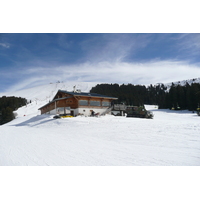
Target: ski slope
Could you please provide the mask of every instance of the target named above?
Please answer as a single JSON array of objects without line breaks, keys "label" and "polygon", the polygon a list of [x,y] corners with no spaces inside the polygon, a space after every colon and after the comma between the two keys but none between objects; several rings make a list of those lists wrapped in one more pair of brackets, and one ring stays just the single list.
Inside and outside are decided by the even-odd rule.
[{"label": "ski slope", "polygon": [[[17,115],[16,119],[4,125],[0,126],[0,165],[3,166],[200,166],[200,122],[200,117],[195,113],[187,111],[181,111],[159,110],[154,106],[145,105],[147,109],[153,111],[154,115],[154,119],[148,119],[117,117],[108,115],[99,117],[78,117],[62,119],[53,119],[53,115],[41,115],[37,109],[53,98],[58,89],[73,90],[74,82],[70,85],[60,83],[56,83],[29,89],[17,92],[13,95],[25,97],[32,102],[16,111]],[[78,88],[86,92],[90,90],[96,83],[80,83]]]},{"label": "ski slope", "polygon": [[64,119],[53,119],[53,116],[45,115],[36,115],[32,114],[18,118],[11,122],[0,127],[0,165],[9,166],[96,166],[196,166],[200,165],[200,139],[199,135],[200,131],[199,117],[196,114],[184,111],[181,112],[164,110],[160,110],[150,107],[155,115],[154,119],[145,119],[107,116],[103,116],[98,118],[94,117],[80,117]]},{"label": "ski slope", "polygon": [[39,115],[41,111],[38,111],[38,109],[53,99],[59,89],[62,90],[73,91],[73,87],[76,86],[76,89],[80,89],[83,92],[88,92],[92,89],[91,88],[95,86],[100,83],[94,82],[58,82],[54,83],[51,83],[27,89],[16,91],[1,93],[0,92],[0,97],[3,96],[9,96],[22,97],[27,99],[29,103],[27,106],[18,109],[17,113],[19,118],[20,117],[26,115],[35,114]]},{"label": "ski slope", "polygon": [[50,83],[48,84],[35,87],[21,90],[16,91],[12,91],[3,93],[0,93],[0,97],[3,96],[10,96],[23,97],[27,99],[27,100],[36,101],[36,100],[43,101],[47,101],[51,100],[59,89],[62,90],[73,91],[73,87],[76,86],[76,88],[81,90],[83,92],[89,92],[91,88],[101,83],[93,82],[57,82],[55,83]]}]

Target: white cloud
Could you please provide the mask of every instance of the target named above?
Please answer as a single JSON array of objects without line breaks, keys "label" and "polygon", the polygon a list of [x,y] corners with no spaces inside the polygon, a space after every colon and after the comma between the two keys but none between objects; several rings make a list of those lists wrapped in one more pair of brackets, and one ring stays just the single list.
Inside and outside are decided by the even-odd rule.
[{"label": "white cloud", "polygon": [[97,35],[95,35],[91,37],[87,40],[81,41],[80,46],[83,52],[85,52],[87,60],[91,62],[99,62],[103,61],[114,62],[119,62],[123,61],[125,57],[130,55],[133,56],[136,52],[145,47],[149,44],[150,40],[149,35],[141,34],[143,35],[131,34],[102,34],[101,36]]},{"label": "white cloud", "polygon": [[9,44],[4,43],[0,43],[0,46],[7,48],[11,47],[10,46]]},{"label": "white cloud", "polygon": [[180,52],[181,51],[186,51],[188,55],[199,56],[200,46],[200,34],[198,33],[193,33],[191,34],[182,34],[178,36],[180,37],[174,38],[177,40],[178,38],[179,43],[178,41],[178,46],[177,46]]},{"label": "white cloud", "polygon": [[61,66],[54,68],[43,68],[39,67],[37,68],[24,70],[22,75],[22,72],[18,72],[17,76],[23,76],[23,81],[11,87],[8,91],[14,91],[25,88],[45,84],[52,82],[61,81],[67,82],[68,81],[88,82],[111,83],[120,83],[118,84],[126,83],[124,84],[130,83],[134,84],[147,85],[159,83],[167,83],[179,81],[196,78],[200,72],[200,68],[195,65],[191,65],[185,62],[170,60],[162,61],[158,60],[154,60],[150,62],[136,63],[117,62],[113,63],[109,62],[100,62],[95,64],[88,62],[82,64],[76,65],[71,65]]}]

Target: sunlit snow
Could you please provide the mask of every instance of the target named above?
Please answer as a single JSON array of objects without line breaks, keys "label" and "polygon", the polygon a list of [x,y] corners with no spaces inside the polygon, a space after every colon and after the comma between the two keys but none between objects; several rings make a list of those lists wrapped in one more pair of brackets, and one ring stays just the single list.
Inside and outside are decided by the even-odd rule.
[{"label": "sunlit snow", "polygon": [[[32,100],[32,102],[16,111],[18,115],[16,119],[11,122],[4,125],[0,126],[0,165],[5,166],[12,165],[19,166],[23,165],[40,166],[48,165],[55,166],[133,166],[139,166],[143,165],[148,166],[183,166],[200,165],[200,118],[196,113],[185,111],[158,110],[156,106],[150,106],[146,105],[147,110],[153,111],[154,115],[154,119],[148,119],[117,117],[109,115],[97,117],[78,117],[62,119],[53,119],[53,115],[40,115],[38,108],[48,102],[55,94],[59,88],[54,84],[48,84],[52,86],[41,87],[37,92],[36,88],[20,91],[22,96]],[[91,85],[85,85],[85,91],[90,91]],[[70,88],[65,85],[65,89],[72,90],[72,85]]]}]

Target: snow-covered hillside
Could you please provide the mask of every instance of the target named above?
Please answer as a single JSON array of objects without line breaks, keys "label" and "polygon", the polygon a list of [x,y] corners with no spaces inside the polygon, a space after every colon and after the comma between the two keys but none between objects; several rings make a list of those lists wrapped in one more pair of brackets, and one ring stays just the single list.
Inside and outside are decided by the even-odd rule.
[{"label": "snow-covered hillside", "polygon": [[[100,166],[104,165],[109,166],[136,166],[144,165],[149,166],[154,165],[165,166],[174,165],[185,166],[200,165],[200,136],[199,138],[200,128],[199,117],[194,113],[187,111],[180,111],[158,110],[153,106],[147,106],[147,108],[153,111],[155,116],[154,119],[146,119],[108,116],[94,117],[78,117],[63,119],[55,119],[50,115],[42,115],[32,114],[25,116],[21,116],[11,122],[0,127],[0,165],[37,165],[41,166],[45,165],[66,166],[96,166]],[[20,110],[26,110],[25,107]]]},{"label": "snow-covered hillside", "polygon": [[52,100],[55,95],[60,88],[62,90],[73,91],[73,87],[76,86],[76,88],[81,90],[83,92],[88,92],[92,89],[91,88],[95,86],[100,83],[92,82],[59,82],[55,83],[52,83],[35,87],[17,91],[12,92],[0,93],[0,97],[3,96],[13,96],[26,98],[30,103],[23,107],[18,109],[16,112],[18,115],[18,117],[21,116],[33,114],[40,114],[40,111],[38,111],[38,107],[39,108],[47,103]]},{"label": "snow-covered hillside", "polygon": [[[174,85],[179,85],[183,86],[187,84],[187,82],[190,86],[192,83],[200,83],[200,78],[193,78],[195,79],[191,79],[179,81],[173,82]],[[172,83],[163,83],[168,89],[170,89],[170,86],[171,88]],[[158,85],[161,84],[162,84],[162,83],[158,83]]]},{"label": "snow-covered hillside", "polygon": [[43,101],[47,101],[51,100],[59,89],[63,90],[72,91],[73,91],[73,87],[76,86],[76,88],[81,90],[83,92],[89,92],[90,89],[100,83],[92,82],[57,82],[55,83],[51,83],[44,85],[39,86],[26,89],[17,91],[6,92],[4,93],[0,93],[0,97],[3,96],[10,96],[23,97],[29,100],[35,101],[36,100]]},{"label": "snow-covered hillside", "polygon": [[115,166],[119,165],[123,166],[146,165],[166,165],[177,165],[181,166],[186,165],[200,165],[200,139],[199,135],[200,131],[200,117],[195,113],[187,111],[181,111],[159,110],[154,106],[146,106],[146,108],[153,111],[154,115],[154,119],[145,119],[108,116],[94,117],[78,117],[62,119],[53,119],[53,115],[40,115],[38,108],[53,98],[58,89],[73,90],[74,84],[79,89],[86,92],[90,90],[97,83],[70,83],[71,85],[60,83],[56,83],[16,92],[11,95],[26,97],[28,99],[33,101],[26,106],[20,108],[16,111],[18,115],[17,118],[9,123],[0,126],[0,166],[11,165],[34,165],[76,166],[92,166],[100,165]]}]

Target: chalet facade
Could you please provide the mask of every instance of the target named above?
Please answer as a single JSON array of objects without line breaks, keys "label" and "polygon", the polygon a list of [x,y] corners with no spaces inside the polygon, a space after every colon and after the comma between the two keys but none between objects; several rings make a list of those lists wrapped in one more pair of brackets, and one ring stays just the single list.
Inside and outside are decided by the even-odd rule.
[{"label": "chalet facade", "polygon": [[96,112],[94,113],[99,113],[100,115],[108,113],[111,111],[111,107],[112,101],[118,99],[114,97],[110,97],[103,95],[92,93],[84,93],[80,91],[68,92],[69,91],[59,90],[58,91],[52,101],[38,109],[41,111],[41,114],[69,114],[73,116],[82,115],[86,116],[90,116],[92,111]]}]

